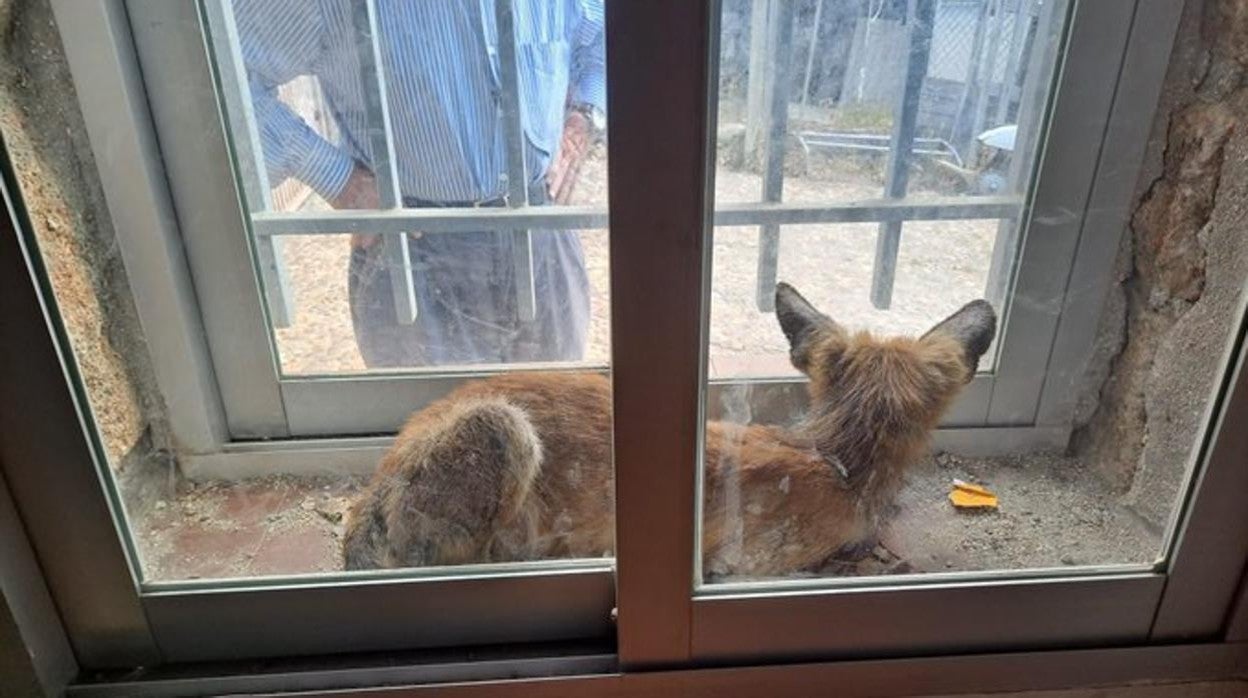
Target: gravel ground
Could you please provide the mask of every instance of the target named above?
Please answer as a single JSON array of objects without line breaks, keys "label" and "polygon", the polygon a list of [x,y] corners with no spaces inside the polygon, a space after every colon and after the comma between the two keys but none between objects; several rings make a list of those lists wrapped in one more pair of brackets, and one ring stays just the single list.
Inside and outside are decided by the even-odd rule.
[{"label": "gravel ground", "polygon": [[[782,234],[778,277],[794,284],[814,303],[846,325],[891,333],[921,332],[969,300],[980,297],[985,286],[997,223],[993,221],[910,222],[903,230],[892,309],[880,312],[869,303],[876,224],[821,224],[784,227]],[[287,374],[339,373],[365,370],[356,349],[347,304],[346,272],[349,253],[346,236],[295,236],[280,240],[290,275],[296,311],[291,327],[276,331],[282,367]],[[758,311],[754,301],[758,250],[757,227],[726,227],[715,230],[710,349],[713,375],[723,376],[786,370],[786,345],[773,320]],[[785,200],[796,202],[839,202],[879,197],[881,185],[869,172],[842,170],[785,178]],[[581,235],[591,281],[593,314],[587,360],[605,363],[609,356],[608,241],[606,231],[582,231]],[[719,167],[715,192],[719,202],[757,201],[762,179],[756,174]],[[579,204],[604,203],[607,198],[605,157],[600,149],[587,164],[574,201]],[[312,200],[305,207],[323,207],[324,203]],[[918,196],[937,195],[931,191],[917,191]]]}]

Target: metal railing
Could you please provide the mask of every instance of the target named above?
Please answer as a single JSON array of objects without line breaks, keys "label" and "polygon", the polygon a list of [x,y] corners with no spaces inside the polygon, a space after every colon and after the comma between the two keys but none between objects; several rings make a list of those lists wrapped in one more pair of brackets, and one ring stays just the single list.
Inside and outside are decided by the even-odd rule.
[{"label": "metal railing", "polygon": [[[507,156],[507,208],[403,208],[386,89],[386,80],[375,0],[352,0],[361,78],[365,87],[368,134],[382,210],[340,210],[321,212],[273,212],[253,113],[242,87],[247,85],[229,0],[210,2],[210,21],[225,31],[214,32],[214,49],[224,77],[220,84],[230,117],[236,156],[252,211],[249,215],[272,324],[283,327],[293,315],[280,252],[274,244],[275,236],[365,233],[384,235],[386,256],[399,323],[411,323],[419,312],[412,287],[412,267],[407,233],[438,234],[487,230],[514,231],[513,260],[518,312],[523,320],[535,316],[530,229],[600,229],[609,226],[606,206],[533,206],[529,201],[514,28],[511,0],[494,0],[501,87],[499,117],[504,132]],[[938,152],[946,145],[916,137],[921,84],[925,75],[937,0],[911,0],[910,35],[904,89],[895,110],[893,132],[886,147],[874,141],[866,144],[890,152],[883,198],[818,205],[782,203],[784,146],[787,137],[793,8],[788,0],[755,0],[768,3],[767,107],[761,131],[764,137],[762,189],[758,203],[717,205],[714,226],[760,226],[756,301],[760,310],[771,311],[777,274],[781,226],[820,223],[879,223],[871,293],[876,308],[889,308],[902,227],[907,221],[1017,219],[1024,203],[1021,194],[907,199],[908,166],[913,155]]]}]

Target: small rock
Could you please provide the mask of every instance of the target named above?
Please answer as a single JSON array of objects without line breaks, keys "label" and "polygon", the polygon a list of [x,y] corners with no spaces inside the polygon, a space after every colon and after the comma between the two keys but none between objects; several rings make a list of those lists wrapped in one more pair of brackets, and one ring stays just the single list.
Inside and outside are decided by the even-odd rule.
[{"label": "small rock", "polygon": [[909,574],[915,571],[912,565],[908,562],[904,560],[899,560],[887,570],[889,574]]},{"label": "small rock", "polygon": [[336,524],[340,523],[343,518],[342,512],[317,508],[316,513],[331,523]]},{"label": "small rock", "polygon": [[164,510],[167,506],[167,502],[163,500],[156,501],[155,508],[158,510]]},{"label": "small rock", "polygon": [[314,499],[309,497],[304,499],[301,504],[301,508],[306,511],[312,511],[316,509],[316,503]]},{"label": "small rock", "polygon": [[1066,565],[1071,566],[1077,565],[1078,563],[1075,558],[1069,555],[1063,555],[1061,559],[1062,564]]}]

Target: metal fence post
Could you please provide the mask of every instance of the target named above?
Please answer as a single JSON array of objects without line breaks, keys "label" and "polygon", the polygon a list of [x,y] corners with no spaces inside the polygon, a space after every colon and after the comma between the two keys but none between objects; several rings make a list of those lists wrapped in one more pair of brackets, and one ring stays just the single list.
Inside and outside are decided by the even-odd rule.
[{"label": "metal fence post", "polygon": [[[519,81],[513,11],[511,0],[494,0],[501,88],[500,115],[507,148],[507,207],[516,208],[528,206],[528,183],[524,136],[519,97]],[[533,271],[531,235],[527,229],[513,230],[513,263],[517,313],[521,322],[529,322],[535,319],[536,305]]]},{"label": "metal fence post", "polygon": [[[242,56],[236,21],[230,0],[217,0],[206,4],[214,58],[218,68],[220,91],[226,107],[230,138],[240,179],[244,189],[247,212],[272,210],[271,193],[252,102],[247,87],[249,82]],[[294,307],[289,294],[286,267],[276,237],[255,235],[250,223],[247,227],[254,242],[266,305],[272,325],[278,328],[288,327],[292,322]]]},{"label": "metal fence post", "polygon": [[[917,128],[917,122],[923,83],[927,73],[935,13],[936,0],[911,0],[909,43],[910,47],[903,93],[897,107],[884,192],[885,198],[904,198],[908,188],[908,169]],[[902,225],[899,220],[881,224],[878,232],[871,293],[872,304],[878,309],[888,309],[891,303]]]},{"label": "metal fence post", "polygon": [[[355,0],[352,9],[357,55],[360,67],[368,126],[367,130],[373,168],[382,209],[398,209],[402,205],[389,109],[378,16],[374,0]],[[413,276],[407,233],[402,232],[385,235],[384,242],[397,319],[400,324],[411,324],[415,319],[418,311],[412,282]]]},{"label": "metal fence post", "polygon": [[815,54],[817,49],[822,20],[822,13],[824,5],[824,0],[816,0],[814,16],[812,25],[809,49],[807,53],[806,69],[804,75],[801,102],[804,107],[808,104]]},{"label": "metal fence post", "polygon": [[[766,78],[768,82],[767,101],[762,132],[765,139],[765,148],[763,166],[762,199],[764,203],[781,202],[784,176],[785,143],[787,130],[790,84],[790,66],[792,61],[793,3],[786,0],[771,3],[771,16],[768,22]],[[780,227],[777,223],[760,226],[756,297],[757,308],[763,312],[774,312],[774,297],[778,271],[779,239]]]}]

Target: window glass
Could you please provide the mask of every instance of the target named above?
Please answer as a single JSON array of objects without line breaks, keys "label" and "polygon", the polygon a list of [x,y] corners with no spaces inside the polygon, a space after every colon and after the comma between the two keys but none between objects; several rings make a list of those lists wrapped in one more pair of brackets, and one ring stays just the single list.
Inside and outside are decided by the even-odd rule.
[{"label": "window glass", "polygon": [[[484,215],[525,207],[591,206],[606,214],[605,69],[601,2],[506,3],[515,46],[501,46],[494,3],[484,2],[466,12],[457,3],[412,3],[377,0],[371,21],[365,4],[340,0],[310,3],[236,1],[215,13],[221,26],[214,43],[241,185],[253,219],[251,228],[280,368],[285,376],[456,365],[585,362],[606,366],[607,306],[605,214],[587,226],[575,221],[505,227],[483,220]],[[398,209],[444,213],[443,220],[388,233],[367,218],[348,221],[349,237],[319,213],[352,211],[371,212]]]},{"label": "window glass", "polygon": [[[1153,232],[1180,198],[1168,189],[1145,200],[1130,232],[1141,251],[1126,259],[1156,295],[1152,301],[1106,262],[1093,282],[1112,288],[1090,357],[1061,358],[1062,347],[1003,338],[1028,336],[1036,328],[1020,319],[1037,296],[1017,285],[1027,240],[1019,224],[1026,216],[1070,6],[1055,0],[865,0],[858,2],[742,0],[723,3],[720,24],[718,144],[707,356],[705,455],[701,480],[700,580],[705,584],[828,577],[1150,566],[1157,562],[1197,445],[1228,335],[1223,329],[1195,340],[1170,331],[1206,289],[1198,255],[1180,254]],[[1045,383],[1043,399],[1071,404],[1057,426],[1036,423],[1046,406],[1038,398],[1005,412],[1023,373],[1041,381],[1054,371],[1070,379]],[[1187,345],[1208,340],[1213,347],[1190,364],[1153,363]],[[1029,270],[1030,277],[1069,278],[1070,262]],[[1197,388],[1182,399],[1162,387],[1185,381]],[[1231,277],[1220,292],[1236,298],[1243,279]],[[1163,271],[1177,253],[1190,273]],[[1224,328],[1239,321],[1227,305]]]},{"label": "window glass", "polygon": [[[208,163],[171,187],[176,199],[220,186],[240,196],[244,217],[236,268],[206,265],[187,223],[172,244],[200,274],[184,280],[206,307],[220,300],[220,277],[254,280],[227,309],[239,335],[266,319],[275,356],[243,356],[267,369],[245,392],[274,391],[278,408],[261,416],[287,437],[298,419],[318,419],[317,440],[277,439],[241,423],[234,404],[192,404],[150,374],[152,359],[211,380],[237,368],[220,352],[198,366],[192,356],[150,356],[142,334],[165,331],[145,317],[153,299],[136,298],[138,322],[128,304],[103,295],[90,312],[116,315],[93,330],[125,345],[75,344],[81,361],[102,371],[89,376],[95,413],[109,440],[110,469],[145,583],[560,560],[610,557],[614,545],[607,279],[605,18],[600,0],[465,2],[208,0],[201,8],[211,74],[182,76],[215,86],[215,91],[168,83],[152,93],[175,98],[180,112],[221,113],[227,142],[184,131],[158,135],[228,157],[236,181],[210,181]],[[136,294],[181,271],[133,250],[156,249],[155,230],[121,230],[114,247],[74,228],[88,244],[127,251],[124,275],[110,257],[58,258],[57,293],[95,274],[129,276]],[[203,431],[214,416],[222,421],[220,443],[188,444],[179,431],[199,409]],[[187,24],[167,25],[167,46],[199,46]],[[226,209],[210,232],[233,236],[238,215]],[[187,325],[204,324],[212,349],[222,344],[207,310]],[[134,390],[132,411],[117,404]],[[62,308],[83,301],[70,294]]]}]

